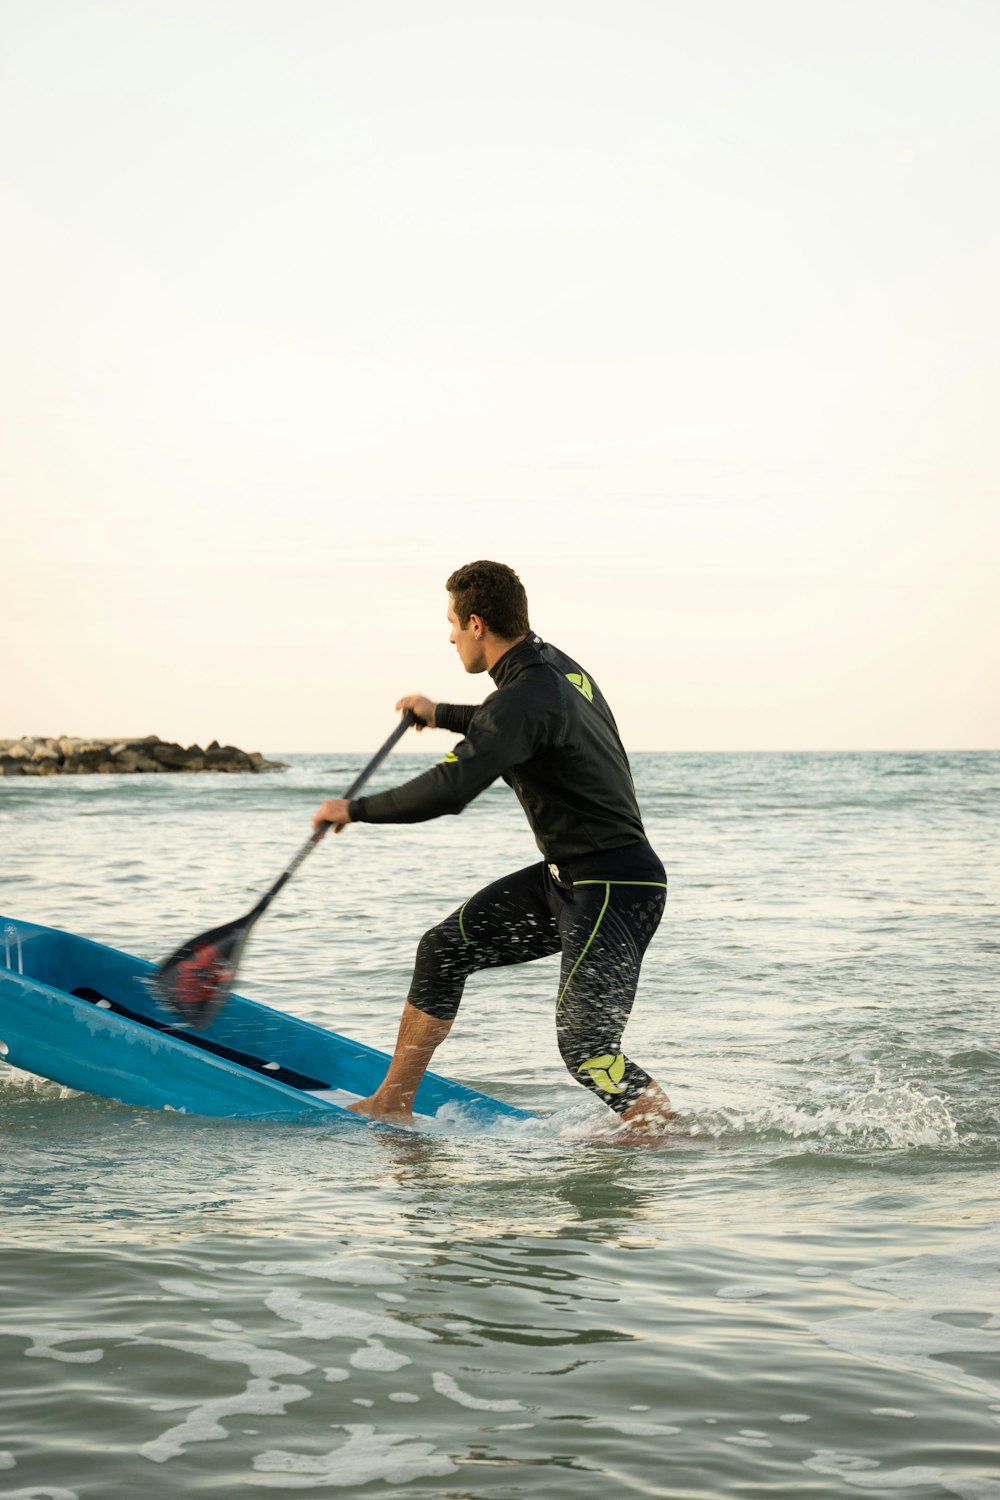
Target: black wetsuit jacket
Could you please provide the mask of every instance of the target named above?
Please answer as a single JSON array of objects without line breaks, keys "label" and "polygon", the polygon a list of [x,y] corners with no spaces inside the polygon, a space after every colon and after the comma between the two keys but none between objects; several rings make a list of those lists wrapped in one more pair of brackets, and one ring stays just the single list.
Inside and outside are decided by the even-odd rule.
[{"label": "black wetsuit jacket", "polygon": [[479,706],[436,705],[436,726],[465,736],[437,766],[399,787],[351,801],[351,821],[373,823],[412,823],[459,812],[500,776],[513,788],[526,814],[540,849],[548,861],[576,860],[643,842],[645,837],[627,758],[611,711],[599,690],[578,664],[532,633],[505,653],[490,672],[497,689]]}]

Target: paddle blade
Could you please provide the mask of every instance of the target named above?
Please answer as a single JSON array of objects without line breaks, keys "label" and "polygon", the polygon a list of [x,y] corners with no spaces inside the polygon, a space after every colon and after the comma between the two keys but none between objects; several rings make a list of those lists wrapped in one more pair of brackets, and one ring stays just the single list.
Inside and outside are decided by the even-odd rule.
[{"label": "paddle blade", "polygon": [[225,1002],[232,988],[240,959],[249,931],[249,923],[244,919],[210,930],[187,942],[160,965],[152,979],[152,988],[159,999],[189,1026],[200,1031],[208,1026]]}]

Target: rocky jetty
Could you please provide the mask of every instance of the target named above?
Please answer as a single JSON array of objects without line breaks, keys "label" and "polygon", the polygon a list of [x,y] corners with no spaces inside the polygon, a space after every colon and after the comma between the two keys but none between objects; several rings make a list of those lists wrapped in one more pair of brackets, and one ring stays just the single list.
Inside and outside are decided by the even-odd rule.
[{"label": "rocky jetty", "polygon": [[46,738],[25,736],[18,740],[0,740],[0,776],[22,775],[37,776],[78,774],[188,773],[209,771],[227,773],[268,771],[284,768],[284,763],[265,760],[259,752],[246,752],[234,746],[220,746],[216,740],[204,750],[198,744],[186,747],[151,736],[138,739],[88,739],[68,737]]}]

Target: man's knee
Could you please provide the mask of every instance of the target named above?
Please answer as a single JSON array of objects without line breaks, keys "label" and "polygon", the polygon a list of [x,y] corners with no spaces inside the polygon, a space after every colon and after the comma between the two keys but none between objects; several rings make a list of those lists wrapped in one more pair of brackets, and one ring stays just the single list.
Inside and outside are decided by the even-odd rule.
[{"label": "man's knee", "polygon": [[453,913],[443,921],[425,932],[418,943],[413,977],[408,998],[411,1004],[426,1014],[448,1021],[453,1020],[459,1008],[465,981],[472,969],[460,925],[458,913]]},{"label": "man's knee", "polygon": [[471,943],[463,924],[462,917],[465,907],[451,913],[439,923],[425,932],[418,943],[417,954],[417,964],[430,968],[441,966],[468,974],[481,965],[482,956],[478,951],[478,945]]}]

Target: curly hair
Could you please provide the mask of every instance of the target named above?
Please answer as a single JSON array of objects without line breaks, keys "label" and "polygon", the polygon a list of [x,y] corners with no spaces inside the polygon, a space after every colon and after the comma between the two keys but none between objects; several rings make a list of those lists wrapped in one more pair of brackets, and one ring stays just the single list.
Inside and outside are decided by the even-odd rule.
[{"label": "curly hair", "polygon": [[530,630],[526,592],[518,576],[509,566],[492,561],[480,560],[457,568],[446,581],[446,588],[452,596],[454,609],[464,629],[473,613],[480,616],[491,631],[503,639],[510,640],[527,634]]}]

